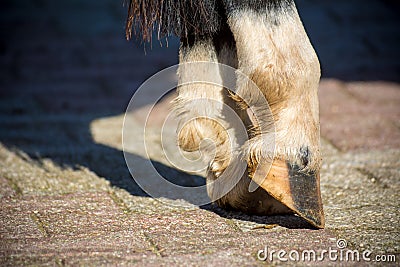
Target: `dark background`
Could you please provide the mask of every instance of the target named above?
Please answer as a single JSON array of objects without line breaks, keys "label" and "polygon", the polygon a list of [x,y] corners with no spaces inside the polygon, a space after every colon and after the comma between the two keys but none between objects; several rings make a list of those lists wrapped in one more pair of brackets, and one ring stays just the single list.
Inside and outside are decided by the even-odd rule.
[{"label": "dark background", "polygon": [[[26,1],[16,1],[8,0],[1,3],[0,19],[1,31],[0,50],[1,96],[44,93],[48,95],[76,94],[77,98],[90,96],[92,104],[99,109],[111,109],[109,101],[105,106],[98,102],[101,94],[110,94],[115,100],[111,104],[119,107],[124,101],[118,99],[128,97],[140,83],[158,70],[177,62],[178,41],[176,37],[168,38],[168,49],[164,39],[161,43],[154,38],[153,44],[142,44],[138,41],[126,42],[124,35],[126,9],[123,5],[123,0],[106,0],[88,1],[82,0],[60,1],[38,0]],[[328,1],[305,0],[296,2],[310,38],[320,58],[323,78],[334,78],[351,81],[364,80],[376,80],[399,81],[400,77],[400,30],[399,4],[394,1]],[[64,107],[73,109],[75,104],[67,101],[52,99]],[[1,111],[7,111],[7,103],[1,103]]]}]

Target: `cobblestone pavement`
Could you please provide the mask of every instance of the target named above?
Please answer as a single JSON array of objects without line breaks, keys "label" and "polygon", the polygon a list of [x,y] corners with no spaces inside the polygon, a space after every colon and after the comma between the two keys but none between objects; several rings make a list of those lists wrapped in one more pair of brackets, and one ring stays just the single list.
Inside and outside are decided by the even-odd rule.
[{"label": "cobblestone pavement", "polygon": [[[337,239],[346,239],[348,249],[361,251],[372,250],[371,259],[378,255],[395,255],[397,265],[400,257],[399,214],[400,200],[400,95],[399,5],[391,1],[328,1],[298,0],[298,6],[307,30],[320,58],[323,74],[320,86],[320,104],[323,159],[321,186],[327,224],[325,230],[311,230],[296,216],[251,216],[222,210],[211,205],[199,207],[191,205],[184,200],[168,199],[159,200],[148,197],[131,178],[122,153],[121,132],[124,112],[135,89],[146,79],[158,71],[177,62],[178,41],[171,37],[160,46],[158,41],[144,46],[136,41],[126,42],[124,38],[125,9],[120,0],[66,1],[1,1],[0,80],[0,265],[168,265],[219,265],[223,266],[264,265],[256,256],[261,249],[296,251],[337,249]],[[162,156],[158,133],[169,106],[170,94],[156,106],[156,111],[149,120],[150,156],[160,172],[175,182],[194,185],[204,183],[203,178],[178,171]],[[144,150],[128,151],[140,169],[147,156]],[[144,119],[141,112],[149,103],[144,102],[134,113],[133,120],[138,126]],[[340,260],[331,261],[326,257],[324,262],[306,261],[301,264],[335,265]],[[362,265],[366,262],[342,261],[342,264]],[[276,259],[270,264],[283,264]],[[165,131],[172,130],[173,125],[168,125]]]}]

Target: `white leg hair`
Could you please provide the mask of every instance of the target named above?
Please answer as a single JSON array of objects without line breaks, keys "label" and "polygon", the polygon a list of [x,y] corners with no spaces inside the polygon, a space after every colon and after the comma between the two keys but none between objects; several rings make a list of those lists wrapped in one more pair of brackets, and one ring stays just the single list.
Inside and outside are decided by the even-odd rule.
[{"label": "white leg hair", "polygon": [[[320,154],[318,100],[317,92],[320,75],[320,68],[318,59],[308,38],[294,5],[289,11],[270,11],[279,12],[272,17],[278,18],[277,22],[269,20],[270,13],[255,12],[248,10],[237,10],[228,15],[228,23],[235,38],[240,71],[249,76],[259,88],[270,105],[275,125],[275,155],[268,155],[264,149],[262,133],[248,142],[247,151],[249,158],[268,158],[272,156],[288,161],[299,166],[305,170],[318,170],[320,166]],[[257,100],[251,95],[258,95],[251,92],[246,82],[238,79],[238,90],[239,94],[246,96],[249,105],[253,107],[255,111],[267,108],[258,105]],[[261,123],[270,124],[271,117],[258,116]],[[259,162],[249,162],[255,165]]]}]

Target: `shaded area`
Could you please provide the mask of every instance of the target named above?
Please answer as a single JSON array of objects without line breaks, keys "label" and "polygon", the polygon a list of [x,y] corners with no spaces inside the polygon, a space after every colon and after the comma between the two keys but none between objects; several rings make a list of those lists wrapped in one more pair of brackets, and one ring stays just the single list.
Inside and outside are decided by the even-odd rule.
[{"label": "shaded area", "polygon": [[[163,50],[157,46],[147,56],[143,45],[125,42],[123,28],[126,10],[120,1],[70,1],[66,2],[40,1],[3,1],[1,11],[2,36],[1,41],[1,61],[0,140],[9,147],[22,150],[35,159],[49,158],[61,166],[70,167],[85,166],[98,175],[110,181],[112,185],[122,188],[135,195],[145,195],[143,191],[133,182],[126,167],[122,151],[95,143],[90,132],[90,124],[97,118],[123,113],[134,90],[148,77],[157,71],[176,62],[177,54],[162,58]],[[176,53],[177,47],[169,48]],[[171,174],[177,175],[174,169]]]},{"label": "shaded area", "polygon": [[359,80],[368,81],[375,80],[400,81],[400,52],[398,48],[400,43],[400,19],[398,15],[400,11],[400,4],[396,1],[381,1],[375,0],[366,2],[358,0],[354,1],[322,1],[296,1],[300,15],[310,39],[319,57],[322,70],[322,78],[336,78],[348,81],[355,81]]},{"label": "shaded area", "polygon": [[[265,216],[251,215],[245,214],[239,211],[223,209],[214,204],[203,205],[201,208],[213,212],[224,218],[245,221],[253,222],[262,225],[265,229],[272,228],[278,225],[290,229],[308,229],[317,230],[312,225],[302,218],[296,215],[279,215]],[[257,225],[254,227],[259,227],[261,226]],[[249,230],[255,230],[250,228]]]}]

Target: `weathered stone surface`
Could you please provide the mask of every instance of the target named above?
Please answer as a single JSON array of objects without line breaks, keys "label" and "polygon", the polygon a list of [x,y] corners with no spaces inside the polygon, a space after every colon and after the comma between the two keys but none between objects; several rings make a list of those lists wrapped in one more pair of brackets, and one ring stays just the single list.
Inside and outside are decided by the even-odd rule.
[{"label": "weathered stone surface", "polygon": [[322,135],[328,139],[334,145],[341,150],[358,150],[400,148],[400,132],[397,124],[400,118],[400,112],[398,107],[400,102],[399,96],[400,88],[397,84],[392,84],[379,82],[369,83],[346,83],[336,80],[323,80],[320,85],[320,103],[321,127]]},{"label": "weathered stone surface", "polygon": [[[207,205],[198,207],[183,199],[170,198],[152,199],[132,179],[123,157],[121,130],[125,109],[135,89],[155,72],[178,62],[178,38],[168,38],[168,48],[125,41],[123,28],[126,9],[121,2],[112,0],[82,1],[45,1],[3,1],[0,11],[1,33],[0,54],[0,266],[47,265],[228,266],[282,265],[278,260],[264,262],[257,260],[257,252],[267,246],[269,250],[314,250],[337,249],[336,239],[345,238],[349,249],[372,250],[374,255],[396,255],[398,264],[400,253],[399,215],[400,183],[400,114],[398,5],[392,1],[305,1],[296,1],[300,13],[321,61],[323,77],[320,87],[320,104],[323,162],[321,174],[321,186],[327,224],[325,230],[312,230],[297,216],[251,216]],[[134,168],[141,177],[154,177],[143,166],[150,156],[158,170],[173,183],[195,186],[204,184],[204,172],[193,175],[178,171],[169,160],[179,161],[174,144],[175,124],[167,124],[164,129],[166,145],[161,148],[160,131],[170,107],[171,93],[156,106],[148,122],[148,152],[139,146],[144,141],[141,127],[133,128],[132,147],[128,152],[135,164]],[[145,121],[143,114],[148,107],[152,92],[148,92],[149,98],[144,97],[130,119],[137,125]],[[332,265],[345,264],[364,265],[365,262],[342,262],[325,260],[324,262],[300,262],[305,265]],[[169,152],[169,158],[162,152]]]}]

